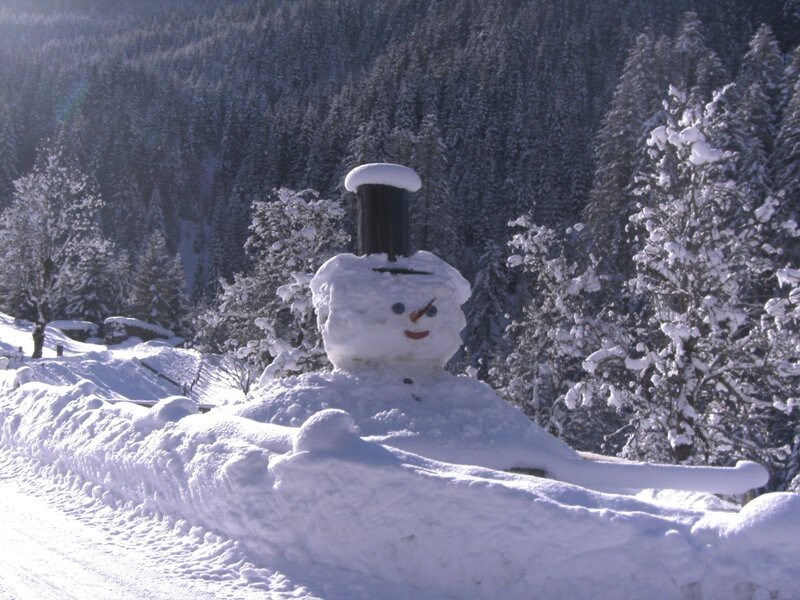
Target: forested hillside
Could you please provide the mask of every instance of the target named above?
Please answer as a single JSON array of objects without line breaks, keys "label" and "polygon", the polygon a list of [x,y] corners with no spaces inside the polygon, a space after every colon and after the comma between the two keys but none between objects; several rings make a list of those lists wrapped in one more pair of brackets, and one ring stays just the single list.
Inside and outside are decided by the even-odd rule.
[{"label": "forested hillside", "polygon": [[342,193],[343,174],[358,163],[388,160],[414,167],[424,182],[414,199],[412,243],[454,263],[474,285],[460,367],[471,366],[536,418],[583,448],[677,461],[729,461],[741,455],[777,464],[782,487],[798,472],[797,373],[798,244],[794,228],[800,187],[799,142],[800,7],[794,0],[628,0],[448,1],[185,0],[135,2],[10,0],[0,6],[0,231],[2,309],[19,317],[101,319],[125,313],[177,330],[203,349],[229,353],[256,372],[271,361],[277,374],[324,364],[305,297],[307,275],[334,252],[352,249],[352,199]]}]

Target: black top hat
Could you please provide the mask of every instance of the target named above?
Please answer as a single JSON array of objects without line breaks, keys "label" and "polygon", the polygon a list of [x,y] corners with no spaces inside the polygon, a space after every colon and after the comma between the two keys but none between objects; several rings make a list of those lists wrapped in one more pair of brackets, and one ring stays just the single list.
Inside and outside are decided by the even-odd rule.
[{"label": "black top hat", "polygon": [[409,194],[418,190],[421,186],[420,178],[414,170],[400,165],[388,163],[375,163],[359,166],[349,172],[345,180],[345,188],[349,191],[358,193],[358,226],[359,254],[385,253],[390,261],[396,261],[396,256],[410,256],[409,227]]}]

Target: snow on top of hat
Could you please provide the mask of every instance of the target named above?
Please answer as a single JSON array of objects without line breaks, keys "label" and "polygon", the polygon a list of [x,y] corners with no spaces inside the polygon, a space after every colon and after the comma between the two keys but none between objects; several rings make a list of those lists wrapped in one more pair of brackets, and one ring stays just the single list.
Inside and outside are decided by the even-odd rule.
[{"label": "snow on top of hat", "polygon": [[375,184],[391,186],[414,192],[421,188],[421,181],[417,173],[412,169],[401,165],[389,163],[373,163],[359,166],[350,171],[345,179],[345,187],[347,191],[355,192],[360,185]]}]

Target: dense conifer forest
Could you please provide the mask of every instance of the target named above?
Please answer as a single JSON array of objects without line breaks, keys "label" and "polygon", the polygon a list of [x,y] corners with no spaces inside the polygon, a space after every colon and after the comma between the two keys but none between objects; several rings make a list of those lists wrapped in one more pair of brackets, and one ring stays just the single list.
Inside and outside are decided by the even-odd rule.
[{"label": "dense conifer forest", "polygon": [[800,331],[800,248],[796,226],[800,183],[800,5],[796,0],[533,0],[522,2],[463,0],[271,0],[175,0],[111,3],[99,0],[9,0],[0,5],[0,292],[3,312],[31,320],[82,319],[98,322],[111,315],[126,314],[176,331],[201,350],[226,354],[246,388],[267,364],[278,375],[326,365],[306,299],[308,276],[331,254],[353,249],[353,199],[343,191],[343,177],[352,166],[382,160],[415,167],[424,184],[412,201],[412,245],[435,252],[461,270],[473,285],[463,352],[452,367],[487,380],[537,420],[581,449],[666,461],[728,463],[745,456],[771,464],[775,488],[788,488],[800,469]]}]

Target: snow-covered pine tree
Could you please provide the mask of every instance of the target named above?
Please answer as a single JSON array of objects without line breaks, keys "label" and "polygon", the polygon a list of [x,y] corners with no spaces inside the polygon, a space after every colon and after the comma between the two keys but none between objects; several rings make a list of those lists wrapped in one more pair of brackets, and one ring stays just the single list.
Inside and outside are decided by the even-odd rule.
[{"label": "snow-covered pine tree", "polygon": [[118,254],[111,242],[100,238],[86,240],[77,263],[69,267],[69,273],[62,281],[67,282],[59,294],[63,307],[60,312],[65,318],[85,320],[99,324],[109,316],[123,314],[127,304],[130,267],[127,255]]},{"label": "snow-covered pine tree", "polygon": [[[571,228],[564,237],[549,227],[533,224],[528,217],[523,217],[510,224],[521,229],[512,238],[509,244],[514,253],[508,259],[509,266],[522,270],[520,278],[525,279],[530,291],[530,297],[519,316],[508,327],[507,338],[512,350],[503,362],[496,362],[491,374],[492,380],[506,399],[522,407],[530,417],[583,450],[607,451],[602,434],[617,429],[619,423],[614,411],[598,401],[591,412],[570,412],[567,408],[575,408],[575,396],[580,394],[580,385],[574,386],[584,375],[580,363],[590,350],[617,337],[613,325],[596,314],[593,297],[600,289],[600,281],[595,271],[595,261],[591,257],[586,266],[581,266],[567,255],[566,237],[575,237],[576,230]],[[589,407],[590,396],[583,396],[583,405]]]},{"label": "snow-covered pine tree", "polygon": [[617,324],[628,332],[628,339],[605,340],[582,363],[587,376],[566,396],[601,398],[621,409],[631,420],[626,456],[682,462],[728,462],[744,456],[773,462],[779,454],[769,429],[777,405],[792,396],[798,374],[784,368],[786,353],[777,351],[778,332],[769,325],[763,301],[750,293],[753,282],[775,267],[764,247],[771,235],[770,222],[774,211],[764,205],[751,210],[736,183],[728,177],[735,154],[716,145],[707,122],[715,112],[712,104],[704,108],[673,87],[663,124],[654,129],[648,141],[650,164],[638,177],[639,210],[630,217],[641,247],[634,257],[637,273],[629,282],[632,310],[618,317]]},{"label": "snow-covered pine tree", "polygon": [[147,223],[146,207],[142,200],[138,185],[132,175],[128,174],[120,179],[113,192],[113,196],[106,204],[102,214],[104,229],[113,241],[117,247],[131,250],[137,253],[141,251],[141,246],[149,234]]},{"label": "snow-covered pine tree", "polygon": [[159,232],[164,239],[167,234],[167,230],[166,223],[162,207],[161,193],[157,186],[153,188],[147,207],[145,218],[145,224],[146,240],[154,232]]},{"label": "snow-covered pine tree", "polygon": [[711,99],[713,91],[723,84],[725,73],[718,56],[706,44],[702,23],[696,12],[690,11],[685,14],[674,43],[673,54],[670,64],[670,81],[685,91],[692,102],[701,103],[706,102]]},{"label": "snow-covered pine tree", "polygon": [[349,238],[343,230],[344,211],[337,201],[321,199],[314,190],[295,191],[282,187],[268,200],[253,201],[251,231],[245,246],[251,265],[249,272],[236,274],[231,284],[223,282],[216,306],[200,313],[197,343],[199,347],[217,352],[235,353],[239,359],[250,364],[251,371],[259,373],[270,363],[274,375],[318,369],[327,363],[317,328],[308,286],[311,276],[324,261],[345,248]]},{"label": "snow-covered pine tree", "polygon": [[387,115],[380,111],[359,125],[355,137],[351,139],[348,149],[347,165],[351,168],[365,163],[382,162],[388,160],[388,153],[387,146],[390,140],[390,130]]},{"label": "snow-covered pine tree", "polygon": [[743,135],[735,149],[738,153],[737,166],[737,182],[753,205],[761,205],[771,193],[771,188],[769,160],[777,132],[781,99],[781,87],[783,76],[783,57],[770,28],[763,24],[750,41],[748,52],[744,56],[740,72],[735,81],[733,95],[737,97],[736,106],[737,126]]},{"label": "snow-covered pine tree", "polygon": [[785,110],[778,133],[771,162],[773,174],[773,190],[780,200],[778,218],[784,226],[784,233],[781,237],[788,258],[795,264],[800,264],[800,244],[797,236],[792,234],[797,230],[797,225],[800,221],[800,208],[797,201],[800,196],[800,76],[798,76],[793,93]]},{"label": "snow-covered pine tree", "polygon": [[447,182],[448,166],[445,159],[446,150],[434,115],[429,114],[425,117],[415,138],[413,157],[411,166],[417,171],[423,183],[422,188],[411,197],[411,243],[413,248],[431,251],[450,264],[457,262],[456,250],[459,246],[456,226],[453,215],[451,191]]},{"label": "snow-covered pine tree", "polygon": [[0,208],[8,206],[11,202],[14,190],[13,182],[17,179],[18,171],[16,129],[10,108],[5,103],[0,103]]},{"label": "snow-covered pine tree", "polygon": [[476,369],[476,374],[479,379],[486,380],[491,364],[507,354],[504,333],[508,323],[508,314],[512,309],[510,282],[504,249],[495,240],[490,238],[485,243],[483,252],[478,260],[477,271],[472,288],[472,294],[466,308],[467,326],[465,332],[465,345],[469,354],[467,358],[470,366]]},{"label": "snow-covered pine tree", "polygon": [[149,237],[144,248],[143,253],[136,266],[132,278],[130,303],[132,316],[180,334],[184,331],[187,308],[184,290],[186,284],[180,256],[171,256],[168,251],[166,242],[161,232],[155,231]]},{"label": "snow-covered pine tree", "polygon": [[626,231],[627,217],[636,203],[632,192],[634,175],[639,157],[637,153],[642,139],[648,129],[646,124],[660,109],[661,96],[667,84],[665,55],[669,49],[665,40],[656,41],[650,33],[639,34],[630,50],[610,108],[596,137],[595,150],[596,169],[588,203],[584,211],[585,228],[583,235],[606,273],[627,277],[633,271]]},{"label": "snow-covered pine tree", "polygon": [[[745,90],[756,84],[765,95],[774,115],[780,114],[780,110],[784,73],[784,58],[770,26],[762,24],[750,41],[748,51],[744,56],[739,74],[735,82],[740,89]],[[774,129],[775,123],[773,119],[764,130],[759,132],[759,137],[763,138],[765,145],[769,144],[774,137]]]}]

